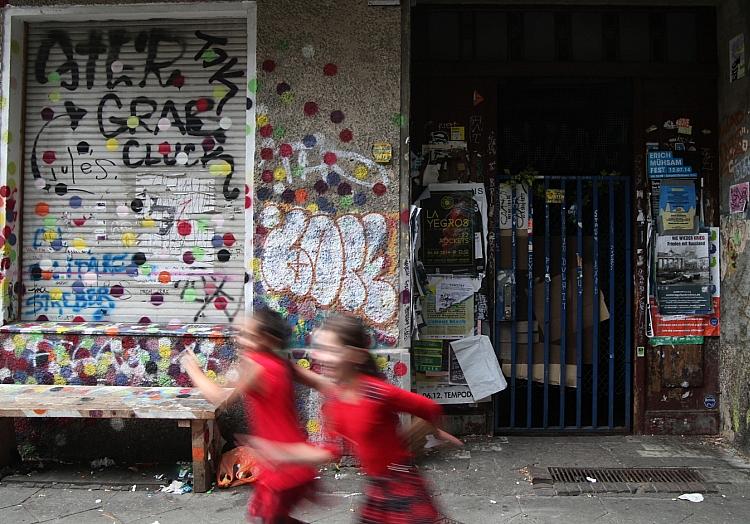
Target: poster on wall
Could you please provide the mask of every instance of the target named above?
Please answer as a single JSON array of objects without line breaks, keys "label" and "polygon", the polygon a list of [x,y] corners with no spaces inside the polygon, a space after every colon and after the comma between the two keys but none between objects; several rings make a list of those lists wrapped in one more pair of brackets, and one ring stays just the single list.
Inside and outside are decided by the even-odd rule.
[{"label": "poster on wall", "polygon": [[474,326],[474,297],[472,296],[461,302],[453,305],[441,311],[437,311],[436,306],[435,284],[431,283],[422,299],[422,317],[424,324],[420,329],[421,337],[429,339],[451,339],[462,338],[471,334]]},{"label": "poster on wall", "polygon": [[449,383],[453,385],[463,385],[467,384],[467,381],[463,371],[455,353],[453,349],[449,347]]},{"label": "poster on wall", "polygon": [[670,179],[661,181],[659,195],[659,211],[657,224],[659,235],[689,235],[697,233],[698,223],[696,212],[696,199],[695,182],[691,180]]},{"label": "poster on wall", "polygon": [[729,42],[729,62],[730,66],[729,70],[730,76],[730,83],[739,80],[745,76],[745,51],[744,32],[732,38]]},{"label": "poster on wall", "polygon": [[[429,185],[420,196],[417,201],[425,211],[422,215],[422,222],[423,228],[427,217],[427,207],[423,204],[430,201],[430,207],[437,208],[437,221],[431,222],[431,226],[437,228],[429,239],[422,238],[420,244],[422,249],[421,258],[424,266],[440,272],[483,274],[487,260],[486,251],[489,229],[488,208],[484,183],[435,183]],[[438,244],[431,256],[431,264],[426,260],[424,250],[433,242],[443,240],[445,244],[451,245],[450,235],[440,235],[439,228],[450,227],[450,222],[440,222],[442,215],[447,215],[447,221],[459,214],[456,210],[452,214],[446,208],[450,203],[450,196],[455,193],[465,194],[471,192],[473,203],[473,214],[467,215],[472,221],[473,263],[467,270],[459,267],[447,267],[445,261],[440,258],[442,246]],[[449,196],[447,200],[435,199],[436,195]],[[461,210],[462,219],[466,211]]]},{"label": "poster on wall", "polygon": [[479,291],[481,287],[481,281],[479,278],[461,277],[454,277],[450,275],[446,275],[446,277],[442,277],[437,281],[436,288],[436,311],[439,312],[444,310],[469,298]]},{"label": "poster on wall", "polygon": [[412,342],[412,351],[414,358],[416,372],[440,372],[443,368],[443,340],[416,340]]},{"label": "poster on wall", "polygon": [[647,173],[649,178],[654,179],[663,179],[676,178],[693,179],[698,177],[699,167],[701,164],[701,159],[700,152],[681,150],[666,150],[649,147],[647,154]]},{"label": "poster on wall", "polygon": [[708,314],[712,311],[709,248],[709,233],[700,233],[695,235],[673,235],[657,236],[655,268],[656,272],[656,296],[660,314],[665,315],[683,315]]},{"label": "poster on wall", "polygon": [[453,385],[436,380],[421,380],[416,383],[416,392],[434,401],[439,404],[461,404],[490,401],[491,397],[475,400],[468,385]]},{"label": "poster on wall", "polygon": [[[440,367],[423,371],[417,370],[415,377],[416,392],[441,404],[463,404],[477,402],[471,392],[470,388],[465,379],[455,354],[450,345],[456,338],[443,340],[423,340],[415,341],[413,348],[418,348],[419,353],[425,355],[424,350],[428,345],[431,355],[436,359],[432,361],[437,364],[437,352],[440,351]],[[491,399],[487,398],[478,401],[487,401]]]},{"label": "poster on wall", "polygon": [[652,333],[653,337],[687,337],[720,336],[720,328],[721,296],[720,289],[720,249],[719,228],[713,227],[709,231],[710,239],[709,247],[710,255],[710,276],[711,282],[710,287],[712,294],[711,299],[712,309],[710,313],[705,315],[661,315],[659,307],[654,296],[649,297],[649,305]]},{"label": "poster on wall", "polygon": [[444,271],[471,271],[475,269],[475,207],[472,191],[433,191],[428,199],[421,200],[422,214],[422,228],[421,233],[422,247],[421,260],[426,268],[438,268]]},{"label": "poster on wall", "polygon": [[[513,214],[513,184],[500,184],[498,187],[498,199],[495,207],[497,215],[498,225],[501,230],[512,230],[514,213]],[[524,231],[527,227],[529,206],[529,198],[527,190],[522,184],[515,184],[515,229]]]}]

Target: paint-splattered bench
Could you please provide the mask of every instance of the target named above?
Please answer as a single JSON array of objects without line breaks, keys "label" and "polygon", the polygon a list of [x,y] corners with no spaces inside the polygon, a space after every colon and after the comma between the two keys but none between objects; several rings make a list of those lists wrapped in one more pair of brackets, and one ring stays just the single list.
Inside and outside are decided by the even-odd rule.
[{"label": "paint-splattered bench", "polygon": [[193,489],[198,492],[206,492],[210,487],[215,465],[219,460],[218,433],[215,424],[217,408],[203,397],[197,389],[172,387],[76,386],[0,385],[0,466],[11,459],[15,446],[13,422],[14,417],[53,418],[128,418],[167,419],[176,420],[180,427],[190,428],[192,441],[192,452],[194,483]]}]

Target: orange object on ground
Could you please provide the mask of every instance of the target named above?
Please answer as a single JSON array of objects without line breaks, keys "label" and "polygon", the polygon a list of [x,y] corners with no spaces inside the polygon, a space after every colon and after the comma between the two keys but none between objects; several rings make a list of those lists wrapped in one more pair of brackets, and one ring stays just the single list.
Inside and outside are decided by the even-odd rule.
[{"label": "orange object on ground", "polygon": [[217,485],[221,488],[227,488],[251,483],[257,481],[258,471],[257,463],[254,456],[249,448],[240,446],[232,449],[222,455],[217,472]]}]

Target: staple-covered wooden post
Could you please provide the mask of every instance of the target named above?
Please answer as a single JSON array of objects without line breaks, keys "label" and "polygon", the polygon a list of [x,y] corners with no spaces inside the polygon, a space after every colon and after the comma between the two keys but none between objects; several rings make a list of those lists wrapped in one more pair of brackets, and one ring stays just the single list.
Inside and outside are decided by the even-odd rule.
[{"label": "staple-covered wooden post", "polygon": [[14,425],[13,423],[14,419],[5,417],[0,419],[0,467],[10,465],[15,460],[17,455],[15,435]]},{"label": "staple-covered wooden post", "polygon": [[209,425],[206,420],[193,420],[191,423],[193,471],[194,481],[193,490],[196,492],[205,492],[210,488],[212,471],[209,463],[210,437]]}]

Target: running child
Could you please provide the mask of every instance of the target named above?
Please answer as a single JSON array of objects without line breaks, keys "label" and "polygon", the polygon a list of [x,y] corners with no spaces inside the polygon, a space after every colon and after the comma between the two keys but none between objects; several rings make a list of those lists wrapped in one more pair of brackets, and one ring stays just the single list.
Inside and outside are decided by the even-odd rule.
[{"label": "running child", "polygon": [[[274,352],[286,347],[292,331],[280,314],[267,309],[255,311],[251,318],[238,322],[237,344],[242,353],[238,378],[233,385],[234,391],[219,386],[205,376],[193,352],[185,353],[182,359],[183,366],[193,382],[210,402],[218,406],[227,402],[231,397],[242,395],[244,404],[254,435],[272,443],[301,444],[306,443],[306,436],[297,419],[294,402],[293,367],[287,359]],[[261,469],[248,510],[251,521],[266,524],[280,524],[301,522],[288,515],[300,502],[312,494],[316,469],[306,465],[291,465],[274,468],[264,468],[261,463]]]},{"label": "running child", "polygon": [[[326,399],[323,406],[324,423],[327,431],[343,437],[354,445],[354,452],[367,475],[366,500],[361,510],[359,522],[365,524],[432,524],[441,518],[431,499],[424,479],[413,465],[413,458],[398,428],[398,413],[410,413],[436,426],[441,413],[440,405],[420,395],[405,391],[384,381],[380,376],[368,349],[368,336],[361,321],[351,316],[338,316],[328,319],[316,333],[316,358],[335,379],[335,384],[315,373],[297,370],[304,382],[320,390]],[[330,447],[315,447],[305,444],[280,445],[261,438],[250,438],[249,443],[264,460],[278,464],[297,464],[320,465],[336,460],[338,451]],[[457,445],[462,444],[458,439],[436,428],[434,434],[439,438]]]}]

